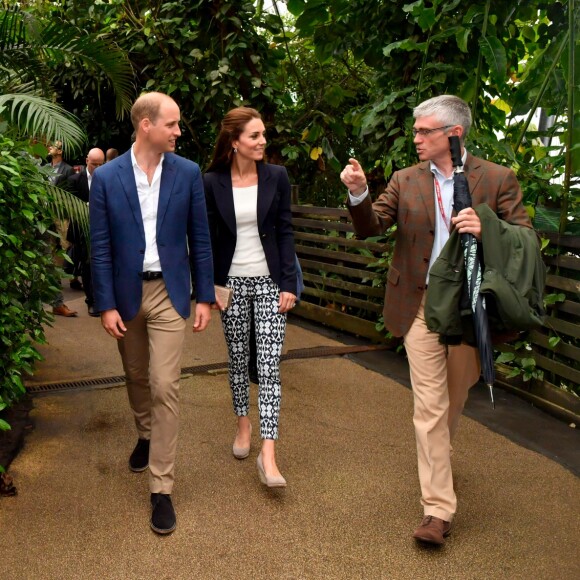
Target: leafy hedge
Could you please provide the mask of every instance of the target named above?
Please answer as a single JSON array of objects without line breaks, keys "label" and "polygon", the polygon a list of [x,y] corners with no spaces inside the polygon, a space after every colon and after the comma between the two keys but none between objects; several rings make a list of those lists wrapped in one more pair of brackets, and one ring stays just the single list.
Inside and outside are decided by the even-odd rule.
[{"label": "leafy hedge", "polygon": [[[45,172],[33,155],[34,149],[29,143],[18,142],[0,133],[0,411],[8,407],[24,394],[23,374],[32,372],[33,362],[42,358],[33,345],[46,342],[42,325],[53,320],[52,314],[44,310],[43,303],[51,303],[59,290],[62,271],[55,264],[53,258],[54,241],[57,234],[50,229],[55,220],[52,216],[50,188]],[[0,430],[9,429],[9,425],[0,418]]]}]

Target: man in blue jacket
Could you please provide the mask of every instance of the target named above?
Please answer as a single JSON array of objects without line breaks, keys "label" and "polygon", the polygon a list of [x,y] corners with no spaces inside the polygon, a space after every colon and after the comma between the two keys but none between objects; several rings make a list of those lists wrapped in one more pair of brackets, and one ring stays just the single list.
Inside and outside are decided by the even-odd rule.
[{"label": "man in blue jacket", "polygon": [[111,336],[117,339],[126,377],[128,396],[138,432],[138,442],[129,460],[129,468],[136,473],[148,468],[152,507],[151,528],[162,535],[171,532],[176,528],[175,512],[171,501],[178,426],[178,402],[181,356],[187,319],[190,315],[191,303],[190,257],[196,286],[196,305],[193,332],[204,331],[210,319],[210,303],[215,302],[212,254],[201,174],[198,165],[174,154],[176,140],[180,135],[180,110],[174,100],[160,92],[139,96],[132,107],[131,118],[137,139],[129,151],[95,171],[92,182],[90,203],[91,257],[95,310],[100,312],[102,325]]}]

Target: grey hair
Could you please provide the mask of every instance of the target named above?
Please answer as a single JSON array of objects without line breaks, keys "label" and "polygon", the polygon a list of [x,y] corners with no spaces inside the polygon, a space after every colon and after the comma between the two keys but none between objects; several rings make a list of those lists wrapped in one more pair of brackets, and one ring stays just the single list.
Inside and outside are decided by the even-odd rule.
[{"label": "grey hair", "polygon": [[466,138],[472,123],[471,111],[467,103],[459,97],[451,95],[442,95],[426,100],[413,109],[413,116],[415,119],[429,116],[434,116],[444,125],[461,125],[463,129],[462,141]]}]

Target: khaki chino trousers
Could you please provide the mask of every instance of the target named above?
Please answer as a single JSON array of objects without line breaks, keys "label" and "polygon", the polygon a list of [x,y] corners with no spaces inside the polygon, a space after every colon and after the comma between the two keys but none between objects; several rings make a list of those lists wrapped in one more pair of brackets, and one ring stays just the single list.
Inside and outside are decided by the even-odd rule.
[{"label": "khaki chino trousers", "polygon": [[470,389],[478,381],[480,374],[478,350],[465,344],[447,347],[439,343],[439,335],[428,330],[424,314],[425,294],[414,322],[404,339],[409,364],[412,388],[414,397],[414,414],[413,419],[416,437],[418,460],[418,470],[421,489],[421,501],[425,513],[450,522],[456,512],[457,502],[453,486],[451,463],[451,441],[454,435]]},{"label": "khaki chino trousers", "polygon": [[141,307],[136,317],[125,323],[127,330],[124,338],[117,341],[126,377],[127,391],[139,438],[150,440],[149,465],[149,480],[151,493],[170,494],[173,486],[179,415],[179,386],[181,371],[180,364],[185,334],[186,322],[175,310],[168,295],[163,279],[143,281],[143,291]]}]

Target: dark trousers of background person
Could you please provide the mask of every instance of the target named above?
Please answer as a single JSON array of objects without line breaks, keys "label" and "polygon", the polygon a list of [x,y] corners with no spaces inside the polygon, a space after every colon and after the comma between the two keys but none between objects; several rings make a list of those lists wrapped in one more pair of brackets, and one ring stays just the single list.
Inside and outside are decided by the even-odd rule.
[{"label": "dark trousers of background person", "polygon": [[86,304],[90,307],[94,305],[94,297],[93,293],[89,249],[85,237],[76,224],[71,221],[67,237],[72,245],[69,255],[73,261],[73,264],[67,263],[69,269],[65,268],[66,272],[76,277],[80,276],[82,281]]},{"label": "dark trousers of background person", "polygon": [[83,240],[83,234],[77,224],[71,219],[68,226],[66,238],[70,245],[65,252],[73,263],[66,261],[63,267],[64,271],[75,278],[81,277],[82,271],[82,252],[81,243]]},{"label": "dark trousers of background person", "polygon": [[229,355],[229,379],[232,392],[234,411],[238,416],[247,416],[249,408],[249,384],[248,367],[250,356],[250,331],[253,321],[257,359],[257,370],[259,386],[258,401],[261,437],[265,439],[277,439],[281,396],[280,361],[286,326],[286,315],[278,312],[280,290],[268,275],[259,277],[229,277],[226,285],[234,290],[231,307],[221,313],[223,327]]},{"label": "dark trousers of background person", "polygon": [[69,247],[67,248],[66,253],[72,262],[66,261],[64,262],[63,269],[65,273],[75,278],[81,277],[82,265],[78,257],[79,252],[77,245],[71,243]]}]

